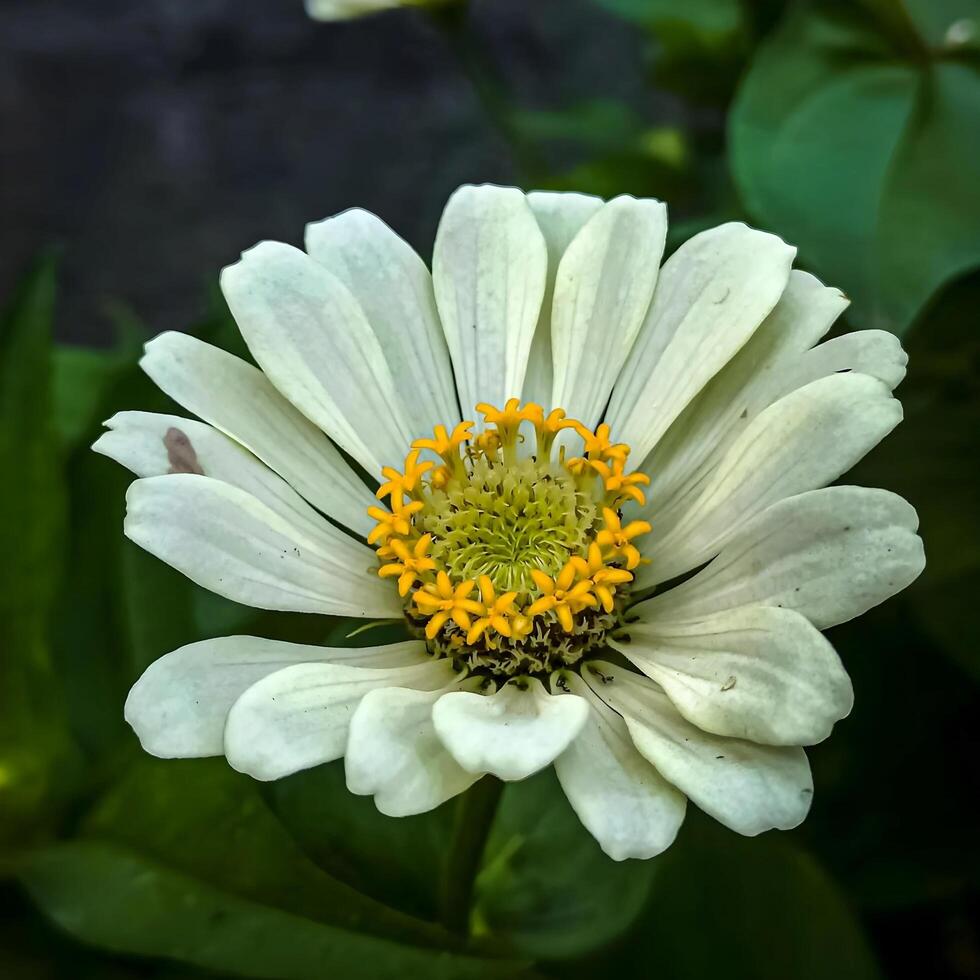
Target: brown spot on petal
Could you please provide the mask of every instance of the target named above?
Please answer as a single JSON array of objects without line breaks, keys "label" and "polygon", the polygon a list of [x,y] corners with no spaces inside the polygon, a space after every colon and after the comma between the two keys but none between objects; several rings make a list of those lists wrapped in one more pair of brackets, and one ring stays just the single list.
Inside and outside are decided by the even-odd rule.
[{"label": "brown spot on petal", "polygon": [[733,675],[727,679],[721,687],[721,691],[725,692],[730,690],[736,686],[737,678]]},{"label": "brown spot on petal", "polygon": [[189,473],[203,475],[204,472],[200,465],[195,451],[186,433],[175,427],[169,427],[163,439],[170,465],[168,473]]}]

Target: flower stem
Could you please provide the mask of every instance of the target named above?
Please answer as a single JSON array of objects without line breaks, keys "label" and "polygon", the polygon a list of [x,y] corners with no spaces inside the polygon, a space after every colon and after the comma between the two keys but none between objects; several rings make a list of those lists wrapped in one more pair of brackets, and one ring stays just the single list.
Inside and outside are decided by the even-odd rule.
[{"label": "flower stem", "polygon": [[544,171],[544,163],[537,149],[526,137],[515,122],[507,87],[498,70],[486,53],[485,49],[470,31],[468,2],[451,2],[427,8],[430,20],[443,35],[471,86],[488,120],[508,144],[521,177],[526,182],[535,183]]},{"label": "flower stem", "polygon": [[468,935],[475,882],[504,784],[494,776],[486,775],[475,784],[458,800],[455,832],[446,868],[442,898],[442,921],[448,930],[463,935]]}]

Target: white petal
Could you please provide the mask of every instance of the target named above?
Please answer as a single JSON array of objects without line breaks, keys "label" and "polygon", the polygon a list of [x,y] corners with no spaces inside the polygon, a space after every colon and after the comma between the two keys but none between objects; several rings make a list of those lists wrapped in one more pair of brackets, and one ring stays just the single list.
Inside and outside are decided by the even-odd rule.
[{"label": "white petal", "polygon": [[278,242],[263,242],[244,253],[240,261],[222,270],[220,286],[251,352],[277,389],[372,474],[379,474],[382,464],[400,465],[413,438],[405,401],[396,385],[382,347],[358,301],[339,280],[303,251]]},{"label": "white petal", "polygon": [[395,590],[376,575],[376,561],[371,550],[322,520],[319,528],[278,511],[238,488],[201,475],[177,474],[136,480],[128,490],[125,532],[135,543],[179,570],[201,586],[237,602],[259,608],[369,617],[396,617],[402,614]]},{"label": "white petal", "polygon": [[852,332],[829,340],[806,352],[795,365],[788,365],[786,370],[778,379],[780,387],[772,392],[771,400],[812,381],[836,373],[861,373],[876,378],[892,390],[904,379],[908,359],[896,335],[883,330],[865,330]]},{"label": "white petal", "polygon": [[567,248],[579,230],[603,205],[602,198],[576,193],[539,191],[527,194],[527,200],[546,241],[548,256],[547,283],[540,314],[530,352],[522,397],[522,401],[539,403],[547,410],[554,406],[551,328],[551,311],[558,265]]},{"label": "white petal", "polygon": [[520,678],[507,683],[495,693],[487,695],[468,692],[452,692],[441,697],[432,712],[437,734],[459,764],[469,772],[477,774],[490,773],[504,780],[520,780],[546,767],[566,748],[581,730],[587,719],[589,710],[587,702],[574,695],[555,696],[548,693],[537,679]]},{"label": "white petal", "polygon": [[444,687],[453,677],[449,662],[427,659],[414,665],[387,669],[365,668],[343,664],[297,664],[270,674],[250,687],[236,700],[227,717],[224,735],[225,754],[233,767],[260,780],[271,780],[342,757],[346,745],[350,721],[361,698],[371,690],[384,687],[405,687],[429,690]]},{"label": "white petal", "polygon": [[372,795],[380,812],[390,816],[404,816],[427,812],[464,791],[480,777],[463,769],[450,754],[437,736],[432,718],[433,706],[447,691],[458,687],[462,681],[437,691],[420,691],[397,687],[378,688],[366,694],[352,717],[345,757],[345,765],[348,790],[359,795]]},{"label": "white petal", "polygon": [[424,644],[417,641],[367,648],[329,648],[289,643],[248,636],[233,636],[201,641],[180,648],[162,657],[150,665],[131,689],[125,705],[125,717],[136,733],[145,751],[164,759],[222,755],[225,720],[232,705],[245,690],[267,675],[297,663],[322,662],[348,662],[367,667],[388,667],[405,666],[425,659]]},{"label": "white petal", "polygon": [[261,371],[237,357],[194,338],[173,332],[162,334],[148,343],[140,366],[168,396],[251,451],[286,480],[313,505],[351,529],[366,535],[374,525],[365,512],[375,499],[323,433],[282,396]]},{"label": "white petal", "polygon": [[919,523],[914,508],[897,495],[884,490],[839,485],[806,493],[777,502],[741,527],[714,561],[688,581],[632,609],[645,620],[699,618],[720,610],[749,605],[779,606],[799,611],[822,630],[854,618],[906,587],[922,572],[925,562],[921,540],[915,532]]},{"label": "white petal", "polygon": [[378,217],[364,210],[354,209],[306,227],[306,247],[309,254],[342,282],[357,299],[380,342],[410,422],[411,432],[417,436],[428,436],[437,423],[452,427],[460,419],[448,350],[436,310],[431,275],[419,255]]},{"label": "white petal", "polygon": [[587,722],[575,740],[555,761],[556,773],[564,791],[577,815],[608,856],[619,861],[631,858],[646,859],[661,853],[672,843],[684,819],[687,800],[635,749],[623,719],[608,707],[578,676],[570,673],[562,676],[569,689],[589,702],[591,709]]},{"label": "white petal", "polygon": [[813,784],[805,754],[801,748],[765,746],[705,733],[683,719],[660,688],[649,679],[603,662],[587,666],[582,675],[598,696],[623,716],[636,747],[665,777],[707,813],[734,831],[751,837],[771,828],[790,829],[804,820],[812,799]]},{"label": "white petal", "polygon": [[400,6],[405,0],[305,0],[305,7],[308,15],[314,20],[327,21],[344,20]]},{"label": "white petal", "polygon": [[94,450],[115,459],[142,478],[177,473],[197,473],[242,489],[295,525],[317,536],[328,524],[287,483],[240,445],[206,424],[174,416],[140,412],[121,412],[105,423],[109,428],[93,446]]},{"label": "white petal", "polygon": [[865,375],[835,374],[798,389],[760,413],[735,441],[689,506],[671,523],[659,525],[645,542],[656,561],[642,569],[636,579],[643,586],[665,581],[712,558],[744,523],[778,500],[825,485],[847,471],[899,423],[902,409],[883,383]]},{"label": "white petal", "polygon": [[613,395],[606,417],[617,439],[631,444],[635,461],[642,461],[688,404],[748,340],[776,305],[786,286],[795,250],[778,238],[732,222],[695,236],[679,248],[663,266],[651,307]]},{"label": "white petal", "polygon": [[630,643],[611,641],[611,645],[662,687],[680,713],[689,721],[708,732],[773,745],[812,745],[828,737],[834,723],[847,715],[853,706],[853,691],[848,677],[833,647],[805,617],[787,608],[747,607],[718,613],[692,622],[642,621],[629,626]]},{"label": "white petal", "polygon": [[809,274],[794,269],[775,308],[740,351],[718,373],[672,425],[639,468],[652,479],[643,516],[662,525],[683,504],[713,470],[736,437],[760,411],[797,385],[786,386],[785,376],[801,361],[808,349],[822,337],[848,304],[840,290],[826,287]]},{"label": "white petal", "polygon": [[479,401],[502,406],[509,397],[520,397],[532,339],[541,308],[547,272],[547,246],[523,193],[513,188],[466,185],[458,189],[448,201],[437,232],[433,256],[433,278],[436,300],[449,348],[464,418],[470,415]]},{"label": "white petal", "polygon": [[667,228],[666,207],[659,201],[621,196],[605,204],[579,231],[563,255],[557,271],[551,317],[554,376],[553,403],[591,428],[599,421],[615,381],[639,333],[654,294]]}]

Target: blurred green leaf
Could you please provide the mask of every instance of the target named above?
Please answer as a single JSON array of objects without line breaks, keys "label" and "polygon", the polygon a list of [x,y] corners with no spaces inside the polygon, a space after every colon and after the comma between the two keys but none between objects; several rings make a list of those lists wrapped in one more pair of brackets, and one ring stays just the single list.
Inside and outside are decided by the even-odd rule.
[{"label": "blurred green leaf", "polygon": [[743,4],[736,0],[687,0],[683,4],[673,0],[594,0],[598,5],[644,28],[654,41],[653,74],[658,86],[678,91],[691,100],[718,103],[727,102],[746,51],[747,29]]},{"label": "blurred green leaf", "polygon": [[652,879],[654,864],[642,861],[615,862],[606,856],[575,816],[551,768],[525,781],[506,785],[477,882],[474,915],[476,934],[487,934],[522,953],[538,958],[561,959],[574,957],[607,943],[625,930],[642,908]]},{"label": "blurred green leaf", "polygon": [[451,802],[428,814],[395,819],[378,813],[372,799],[353,795],[347,790],[342,760],[296,774],[269,785],[267,795],[271,807],[305,853],[322,868],[365,893],[414,915],[434,917],[438,906],[438,890],[453,831]]},{"label": "blurred green leaf", "polygon": [[82,941],[117,952],[172,959],[239,976],[275,980],[313,980],[327,976],[387,980],[456,980],[518,977],[515,965],[428,950],[349,931],[228,893],[122,846],[91,841],[78,841],[55,846],[36,855],[24,879],[30,894],[60,927]]},{"label": "blurred green leaf", "polygon": [[435,926],[386,907],[320,870],[307,858],[264,803],[255,782],[231,770],[223,760],[157,760],[142,756],[85,820],[77,842],[40,852],[28,865],[23,878],[31,894],[49,916],[79,939],[118,951],[168,957],[248,976],[289,977],[321,976],[336,971],[342,976],[381,976],[490,977],[511,975],[517,964],[478,960],[448,951],[461,943]]},{"label": "blurred green leaf", "polygon": [[650,898],[639,920],[616,947],[571,975],[591,976],[599,961],[606,976],[646,976],[654,963],[672,980],[702,980],[707,977],[723,977],[728,980],[873,980],[879,975],[865,936],[837,886],[814,860],[783,837],[772,833],[758,838],[741,838],[696,812],[691,812],[674,847],[650,862],[656,867]]},{"label": "blurred green leaf", "polygon": [[146,333],[128,311],[114,308],[111,312],[116,328],[117,340],[114,348],[105,350],[63,345],[53,348],[52,396],[55,428],[60,438],[63,451],[72,452],[80,448],[104,420],[102,413],[112,388],[128,373],[135,371],[142,347],[141,339]]},{"label": "blurred green leaf", "polygon": [[51,328],[56,289],[54,259],[42,258],[23,281],[0,321],[0,496],[0,736],[0,807],[4,818],[0,839],[22,832],[39,833],[53,817],[74,776],[74,752],[67,735],[60,686],[51,662],[48,631],[51,601],[63,570],[65,506],[58,441],[51,420]]},{"label": "blurred green leaf", "polygon": [[926,570],[905,596],[930,634],[938,640],[942,650],[980,681],[980,623],[975,616],[963,614],[980,581],[980,529],[976,517],[980,510],[980,481],[976,462],[980,435],[980,335],[976,328],[976,310],[980,300],[980,272],[947,287],[923,317],[920,327],[908,338],[909,372],[900,392],[905,410],[904,423],[858,467],[854,474],[858,482],[887,487],[905,496],[917,509],[927,558]]},{"label": "blurred green leaf", "polygon": [[611,100],[593,100],[553,111],[529,110],[517,110],[512,114],[513,123],[535,141],[564,141],[596,151],[624,150],[631,144],[637,142],[644,129],[644,122],[628,105]]},{"label": "blurred green leaf", "polygon": [[828,281],[845,289],[855,301],[851,313],[860,324],[904,332],[934,292],[947,281],[980,262],[980,188],[972,177],[980,149],[980,75],[975,64],[957,60],[958,53],[932,48],[909,27],[901,38],[854,9],[837,17],[822,13],[810,5],[794,7],[774,35],[762,46],[740,88],[729,121],[733,173],[753,219],[800,246],[802,260]]}]

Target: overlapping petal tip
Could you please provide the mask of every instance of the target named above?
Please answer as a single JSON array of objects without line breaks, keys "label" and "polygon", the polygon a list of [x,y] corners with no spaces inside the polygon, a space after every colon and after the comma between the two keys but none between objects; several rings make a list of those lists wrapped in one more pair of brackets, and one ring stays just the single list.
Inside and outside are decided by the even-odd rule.
[{"label": "overlapping petal tip", "polygon": [[599,698],[622,716],[636,749],[663,777],[720,823],[744,835],[753,836],[770,829],[791,829],[803,821],[812,802],[813,786],[808,762],[801,747],[762,745],[741,739],[713,735],[684,720],[658,685],[642,676],[605,662],[586,666],[582,676]]},{"label": "overlapping petal tip", "polygon": [[453,672],[447,661],[433,661],[420,651],[415,662],[405,666],[372,668],[340,663],[299,663],[270,674],[248,687],[236,700],[228,713],[224,731],[224,753],[233,767],[263,781],[274,780],[304,769],[341,758],[345,752],[351,720],[362,698],[372,690],[387,688],[406,688],[424,691],[445,687],[452,680]]},{"label": "overlapping petal tip", "polygon": [[828,737],[834,723],[849,714],[853,703],[853,691],[848,677],[833,647],[805,617],[789,609],[752,606],[717,613],[695,621],[675,622],[660,620],[632,624],[629,643],[612,641],[612,645],[636,667],[662,687],[679,713],[689,722],[710,733],[773,745],[812,745]]},{"label": "overlapping petal tip", "polygon": [[484,680],[456,678],[446,687],[433,691],[423,691],[400,687],[379,688],[366,694],[353,714],[345,756],[347,787],[353,794],[372,795],[379,811],[390,816],[405,816],[427,812],[469,788],[481,776],[465,770],[446,748],[436,732],[432,709],[442,697],[454,690],[475,690]]},{"label": "overlapping petal tip", "polygon": [[518,678],[507,683],[491,694],[462,691],[447,694],[438,700],[432,713],[437,735],[462,768],[476,775],[488,773],[504,780],[521,780],[548,766],[572,743],[587,721],[589,711],[588,702],[574,694],[551,695],[535,678]]},{"label": "overlapping petal tip", "polygon": [[131,690],[125,705],[125,716],[147,752],[162,758],[212,757],[223,753],[223,735],[226,717],[234,702],[252,685],[268,675],[291,665],[314,663],[353,663],[363,667],[392,668],[417,663],[424,654],[423,645],[415,641],[371,648],[330,648],[289,643],[249,636],[230,636],[192,643],[163,656],[148,667]]}]

